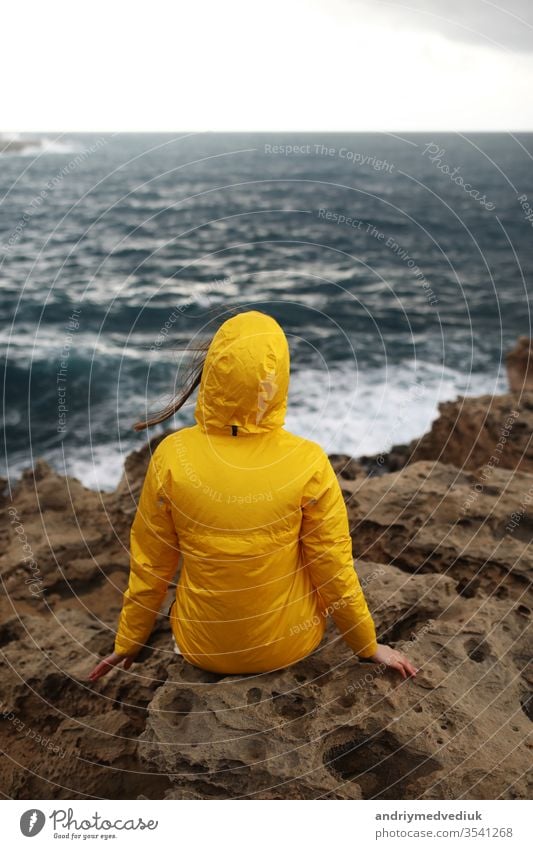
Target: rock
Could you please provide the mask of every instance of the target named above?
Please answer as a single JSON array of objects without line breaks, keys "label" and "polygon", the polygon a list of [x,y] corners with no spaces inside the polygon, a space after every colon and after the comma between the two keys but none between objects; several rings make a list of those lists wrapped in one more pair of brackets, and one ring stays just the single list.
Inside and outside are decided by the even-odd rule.
[{"label": "rock", "polygon": [[48,463],[42,458],[37,458],[32,468],[25,469],[22,475],[22,481],[35,482],[54,476],[57,477]]},{"label": "rock", "polygon": [[511,590],[519,595],[526,590],[533,576],[533,475],[497,468],[485,479],[484,469],[469,473],[449,465],[427,462],[413,463],[397,473],[353,482],[347,504],[356,556],[393,564],[406,573],[431,572],[448,575],[466,586],[473,582],[479,586],[480,595],[490,595],[495,592],[509,597]]},{"label": "rock", "polygon": [[396,471],[420,460],[430,460],[455,466],[460,469],[475,470],[487,464],[500,468],[513,469],[533,473],[533,393],[523,393],[519,396],[511,394],[499,396],[463,397],[439,404],[439,415],[428,433],[406,445],[394,446],[388,454],[360,458],[368,473],[374,476]]},{"label": "rock", "polygon": [[[531,465],[532,395],[460,400],[444,407],[430,434],[396,454],[396,473],[339,454],[331,457],[347,503],[358,571],[382,640],[406,652],[421,671],[408,682],[372,663],[357,661],[329,622],[325,640],[313,655],[284,670],[256,676],[219,676],[194,668],[172,652],[167,617],[160,616],[149,642],[129,671],[117,670],[92,686],[86,677],[97,659],[110,652],[127,579],[129,530],[150,455],[163,434],[127,459],[123,478],[115,493],[93,492],[72,478],[62,478],[41,460],[2,502],[0,533],[0,674],[1,678],[0,745],[9,755],[0,765],[3,792],[11,798],[138,798],[457,799],[528,798],[527,775],[533,682],[527,631],[531,616],[533,469]],[[496,463],[488,464],[511,410],[518,412]]]},{"label": "rock", "polygon": [[366,476],[367,472],[363,465],[358,461],[348,455],[340,454],[331,454],[329,457],[331,463],[338,477],[342,480],[353,480],[357,478]]},{"label": "rock", "polygon": [[[525,772],[531,755],[526,745],[514,747],[529,734],[530,722],[519,701],[527,683],[519,677],[524,661],[518,644],[524,624],[509,612],[508,602],[495,598],[482,608],[456,593],[454,579],[437,574],[405,576],[395,567],[372,563],[359,563],[361,576],[372,576],[366,588],[383,637],[410,655],[422,669],[415,680],[402,682],[374,664],[355,661],[332,629],[314,655],[283,671],[255,676],[216,676],[194,669],[178,658],[171,666],[168,678],[149,704],[146,728],[140,739],[139,750],[145,769],[170,776],[171,787],[165,798],[354,799],[385,799],[492,798],[499,794],[527,798]],[[501,635],[497,626],[508,616],[509,626]],[[508,735],[500,730],[510,725]]]},{"label": "rock", "polygon": [[103,680],[96,689],[87,679],[88,672],[99,656],[108,649],[112,634],[109,625],[96,621],[86,612],[64,610],[51,614],[21,617],[14,631],[13,623],[8,634],[4,633],[0,669],[2,688],[0,716],[0,739],[3,751],[9,751],[11,758],[4,758],[0,769],[4,791],[19,798],[82,798],[86,797],[135,798],[143,792],[148,798],[160,798],[170,785],[168,778],[155,776],[147,782],[138,757],[138,739],[146,720],[146,706],[166,678],[167,666],[165,651],[168,635],[159,637],[160,652],[147,658],[142,665],[135,664],[129,673],[119,672]]},{"label": "rock", "polygon": [[509,385],[512,392],[522,393],[523,391],[533,392],[533,339],[522,335],[518,340],[514,349],[508,353],[505,358]]},{"label": "rock", "polygon": [[411,445],[409,462],[420,460],[436,460],[442,463],[451,463],[459,468],[476,469],[490,463],[496,467],[533,473],[533,394],[524,394],[520,397],[512,395],[494,396],[484,396],[477,398],[462,398],[439,406],[440,416],[433,425],[430,432]]},{"label": "rock", "polygon": [[146,471],[152,454],[159,443],[173,431],[169,430],[152,438],[140,449],[129,454],[125,461],[123,474],[116,491],[117,496],[122,497],[126,503],[127,499],[137,501]]}]

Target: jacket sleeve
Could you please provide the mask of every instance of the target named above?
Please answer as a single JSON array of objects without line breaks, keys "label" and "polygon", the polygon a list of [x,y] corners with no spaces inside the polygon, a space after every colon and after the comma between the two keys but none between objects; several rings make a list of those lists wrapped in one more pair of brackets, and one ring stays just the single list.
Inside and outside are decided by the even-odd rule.
[{"label": "jacket sleeve", "polygon": [[376,630],[353,564],[352,542],[349,530],[347,511],[337,478],[327,455],[322,450],[316,471],[304,488],[301,505],[302,517],[300,540],[304,563],[310,572],[311,580],[325,606],[325,612],[330,613],[347,644],[361,657],[369,657],[377,651]]},{"label": "jacket sleeve", "polygon": [[178,538],[172,519],[169,499],[165,490],[165,475],[160,459],[159,445],[152,455],[145,478],[130,535],[130,573],[128,586],[125,593],[115,643],[115,652],[122,654],[135,654],[142,648],[152,631],[156,617],[163,602],[170,582],[176,572],[179,556]]}]

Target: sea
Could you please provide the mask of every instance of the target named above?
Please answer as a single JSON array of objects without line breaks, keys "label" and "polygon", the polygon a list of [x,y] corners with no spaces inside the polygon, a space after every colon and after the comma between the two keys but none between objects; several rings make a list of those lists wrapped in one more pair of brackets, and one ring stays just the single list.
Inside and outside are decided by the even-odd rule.
[{"label": "sea", "polygon": [[234,312],[258,308],[277,318],[287,334],[291,355],[291,382],[286,428],[320,443],[329,452],[361,456],[384,452],[427,431],[438,414],[438,403],[464,396],[506,392],[505,355],[520,334],[530,336],[533,259],[533,134],[402,134],[184,133],[168,134],[57,134],[3,135],[0,139],[0,282],[3,371],[2,474],[11,486],[39,457],[93,489],[112,490],[121,478],[125,456],[164,429],[193,424],[194,400],[164,425],[136,434],[132,423],[160,409],[180,388],[194,348]]}]

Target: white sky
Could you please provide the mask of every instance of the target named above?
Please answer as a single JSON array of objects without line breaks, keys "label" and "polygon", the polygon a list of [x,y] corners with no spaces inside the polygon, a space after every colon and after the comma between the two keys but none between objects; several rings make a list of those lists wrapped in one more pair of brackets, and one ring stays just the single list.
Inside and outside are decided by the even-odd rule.
[{"label": "white sky", "polygon": [[16,0],[3,4],[0,61],[0,131],[122,131],[287,130],[418,131],[533,130],[533,75],[532,26],[521,15],[516,0],[494,4],[486,0],[405,0],[405,4],[392,0],[190,0],[127,0]]}]

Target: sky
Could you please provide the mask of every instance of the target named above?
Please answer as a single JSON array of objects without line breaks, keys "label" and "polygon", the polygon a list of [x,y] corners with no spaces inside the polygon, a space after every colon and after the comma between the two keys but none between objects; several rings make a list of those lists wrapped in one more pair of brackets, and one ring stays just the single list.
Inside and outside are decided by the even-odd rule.
[{"label": "sky", "polygon": [[2,15],[0,132],[222,131],[533,131],[533,0],[404,0],[197,0],[186,2],[179,0],[90,0],[28,0],[3,4]]}]

